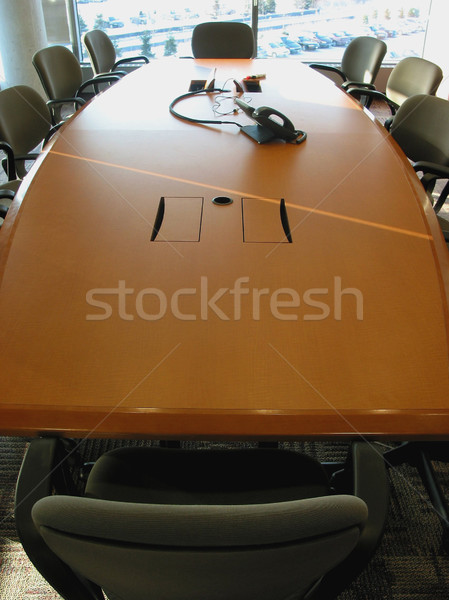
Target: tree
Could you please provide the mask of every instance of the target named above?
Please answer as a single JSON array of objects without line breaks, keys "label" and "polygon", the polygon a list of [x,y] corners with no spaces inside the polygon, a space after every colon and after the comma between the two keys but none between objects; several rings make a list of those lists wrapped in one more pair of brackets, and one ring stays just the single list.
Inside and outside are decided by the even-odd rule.
[{"label": "tree", "polygon": [[276,12],[276,1],[274,0],[260,0],[259,3],[259,13],[264,15],[267,14],[272,14]]},{"label": "tree", "polygon": [[391,20],[391,13],[390,9],[387,8],[385,11],[385,20]]},{"label": "tree", "polygon": [[122,50],[118,45],[118,43],[116,39],[112,39],[112,42],[116,53],[116,57],[120,58],[122,55]]},{"label": "tree", "polygon": [[164,51],[164,56],[169,56],[174,55],[177,51],[177,45],[173,35],[170,35],[165,42]]},{"label": "tree", "polygon": [[97,14],[96,17],[93,28],[95,29],[99,29],[103,31],[105,30],[107,25],[107,21],[104,19],[102,14]]},{"label": "tree", "polygon": [[220,1],[218,0],[214,0],[214,2],[212,10],[212,16],[217,17],[220,13],[221,8],[220,5]]},{"label": "tree", "polygon": [[141,54],[147,57],[148,58],[154,58],[154,53],[152,52],[151,45],[151,36],[150,32],[146,30],[140,35],[140,38],[142,42],[141,50]]},{"label": "tree", "polygon": [[80,15],[78,15],[79,30],[81,34],[82,34],[88,30],[87,24],[85,22],[82,16]]},{"label": "tree", "polygon": [[299,9],[304,9],[306,10],[312,8],[319,8],[320,3],[321,5],[321,0],[295,0],[295,7]]}]

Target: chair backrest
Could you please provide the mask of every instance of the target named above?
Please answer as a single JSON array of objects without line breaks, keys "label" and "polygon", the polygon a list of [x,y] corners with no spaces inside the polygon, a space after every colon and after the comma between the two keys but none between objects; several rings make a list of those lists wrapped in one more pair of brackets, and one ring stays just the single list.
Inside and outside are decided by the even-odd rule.
[{"label": "chair backrest", "polygon": [[74,97],[82,82],[82,73],[80,64],[74,54],[64,46],[55,45],[47,47],[36,52],[33,57],[32,61],[47,95],[50,100],[69,98]]},{"label": "chair backrest", "polygon": [[338,495],[267,504],[229,505],[173,505],[132,503],[66,496],[50,496],[37,501],[32,510],[34,522],[45,541],[55,554],[78,573],[101,587],[109,597],[125,600],[147,600],[152,597],[168,600],[217,600],[225,598],[236,600],[285,600],[290,597],[301,598],[325,574],[345,558],[355,546],[367,515],[366,503],[354,496]]},{"label": "chair backrest", "polygon": [[390,132],[410,160],[414,161],[426,161],[449,167],[449,101],[430,95],[419,94],[410,97],[403,102],[393,119]]},{"label": "chair backrest", "polygon": [[42,142],[49,132],[52,124],[50,112],[44,100],[36,90],[24,85],[18,85],[0,91],[0,140],[9,143],[15,155],[26,155]]},{"label": "chair backrest", "polygon": [[365,36],[361,36],[352,40],[346,48],[342,58],[341,69],[349,81],[353,81],[367,83],[373,83],[377,75],[387,50],[387,45],[383,41],[373,37]]},{"label": "chair backrest", "polygon": [[417,57],[407,57],[399,62],[392,71],[388,79],[386,87],[386,94],[388,98],[400,106],[404,102],[406,98],[419,94],[423,94],[434,95],[443,77],[443,72],[439,66],[427,60]]},{"label": "chair backrest", "polygon": [[113,44],[110,38],[103,30],[96,29],[86,33],[84,37],[84,43],[90,58],[94,74],[107,73],[111,71],[116,61],[116,52]]},{"label": "chair backrest", "polygon": [[244,23],[238,22],[208,22],[197,25],[194,29],[192,35],[192,50],[194,58],[251,58],[254,53],[254,37],[253,32],[250,26]]}]

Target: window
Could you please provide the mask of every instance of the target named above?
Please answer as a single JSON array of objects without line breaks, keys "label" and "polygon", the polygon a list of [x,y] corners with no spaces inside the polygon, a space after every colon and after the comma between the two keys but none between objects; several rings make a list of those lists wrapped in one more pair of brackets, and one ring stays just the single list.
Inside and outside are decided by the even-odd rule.
[{"label": "window", "polygon": [[[392,0],[388,1],[370,0],[192,0],[187,4],[180,0],[168,0],[163,3],[145,0],[68,0],[77,11],[80,35],[93,28],[100,28],[107,32],[113,41],[119,57],[139,53],[156,58],[171,56],[191,56],[190,40],[194,26],[198,23],[211,20],[235,20],[250,23],[257,34],[258,57],[298,58],[306,62],[340,62],[341,56],[350,40],[360,35],[367,35],[384,39],[389,47],[385,62],[394,63],[406,56],[422,56],[431,0]],[[79,46],[82,60],[88,60],[85,50],[78,40],[74,47]],[[50,3],[56,0],[42,0]]]}]

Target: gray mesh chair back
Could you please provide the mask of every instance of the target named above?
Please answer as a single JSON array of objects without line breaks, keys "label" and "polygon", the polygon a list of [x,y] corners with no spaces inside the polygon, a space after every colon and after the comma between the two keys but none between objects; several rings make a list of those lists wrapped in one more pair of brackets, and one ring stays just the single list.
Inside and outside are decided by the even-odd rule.
[{"label": "gray mesh chair back", "polygon": [[197,25],[194,29],[192,35],[192,50],[194,58],[251,58],[254,53],[254,38],[252,30],[250,26],[244,23],[236,22],[208,22]]},{"label": "gray mesh chair back", "polygon": [[386,89],[386,97],[399,106],[408,98],[414,95],[421,94],[425,94],[434,95],[443,77],[443,72],[439,66],[427,60],[417,57],[407,57],[399,62],[392,71],[387,82]]},{"label": "gray mesh chair back", "polygon": [[[49,133],[52,125],[50,112],[45,102],[38,92],[26,85],[18,85],[0,91],[0,141],[6,142],[12,149],[16,162],[17,173],[22,177],[25,173],[25,168],[23,162],[19,157],[24,157],[40,145]],[[29,158],[35,158],[34,154]]]},{"label": "gray mesh chair back", "polygon": [[331,496],[279,503],[243,505],[185,505],[143,504],[64,496],[51,496],[38,501],[33,508],[33,519],[43,538],[52,551],[75,571],[100,586],[111,600],[146,600],[150,598],[170,600],[281,600],[301,598],[322,576],[345,558],[355,546],[368,513],[364,501],[354,496]]},{"label": "gray mesh chair back", "polygon": [[342,58],[341,69],[348,81],[368,83],[373,83],[379,71],[383,59],[386,53],[387,49],[385,42],[376,38],[365,36],[360,36],[351,41],[345,50]]},{"label": "gray mesh chair back", "polygon": [[409,159],[413,161],[425,161],[440,165],[449,166],[449,102],[441,98],[423,94],[419,94],[406,99],[399,108],[393,120],[390,131],[393,136]]},{"label": "gray mesh chair back", "polygon": [[63,46],[56,45],[47,47],[40,50],[35,53],[32,60],[34,66],[38,74],[47,97],[51,100],[70,98],[75,96],[82,83],[82,73],[80,64],[74,54],[69,50]]},{"label": "gray mesh chair back", "polygon": [[116,52],[113,44],[107,33],[97,29],[86,33],[84,37],[84,43],[90,58],[94,74],[97,75],[101,73],[105,73],[111,71],[115,64],[116,60]]}]

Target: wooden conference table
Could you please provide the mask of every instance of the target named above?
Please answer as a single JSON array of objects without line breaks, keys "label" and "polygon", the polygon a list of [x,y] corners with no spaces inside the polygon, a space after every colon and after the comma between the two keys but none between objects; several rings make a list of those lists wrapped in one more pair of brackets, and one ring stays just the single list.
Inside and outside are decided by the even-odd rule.
[{"label": "wooden conference table", "polygon": [[[448,299],[448,254],[431,208],[412,169],[385,131],[330,81],[295,61],[180,61],[157,61],[131,74],[98,97],[65,126],[24,183],[0,233],[0,276],[1,352],[0,433],[10,435],[56,434],[69,436],[216,439],[259,439],[349,437],[360,435],[398,439],[444,439],[449,437]],[[270,105],[285,113],[309,137],[301,146],[275,141],[259,146],[234,125],[198,125],[179,120],[168,112],[169,101],[187,91],[191,79],[203,78],[204,68],[217,67],[216,83],[233,90],[232,80],[256,73],[266,73],[261,92],[244,94],[252,106]],[[175,107],[182,113],[211,120],[214,95],[186,99]],[[285,203],[292,242],[288,241],[280,217],[281,198]],[[231,197],[232,205],[215,205],[214,197]],[[222,118],[251,124],[243,113]],[[229,110],[232,101],[222,100],[219,111]],[[161,197],[165,197],[165,213],[158,212]],[[152,242],[153,225],[159,221],[158,234]]]}]

